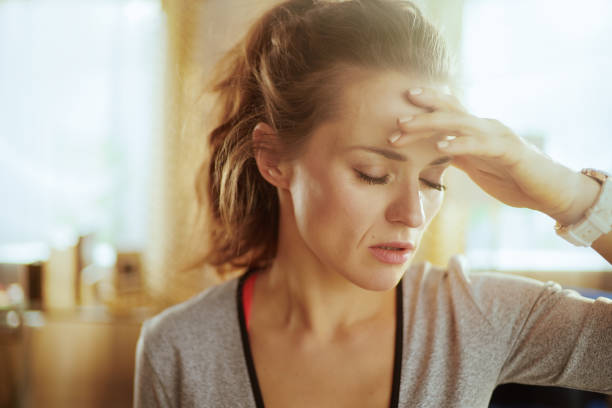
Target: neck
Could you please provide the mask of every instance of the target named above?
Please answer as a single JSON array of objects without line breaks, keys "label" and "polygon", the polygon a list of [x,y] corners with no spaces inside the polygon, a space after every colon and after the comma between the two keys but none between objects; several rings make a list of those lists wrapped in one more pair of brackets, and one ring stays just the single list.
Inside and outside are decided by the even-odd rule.
[{"label": "neck", "polygon": [[266,320],[275,327],[315,339],[325,341],[336,339],[346,335],[365,324],[386,321],[394,321],[395,313],[395,288],[384,291],[367,290],[356,285],[338,271],[324,264],[299,240],[286,237],[281,226],[279,237],[279,246],[273,263],[261,275],[261,285],[262,301],[268,304]]}]

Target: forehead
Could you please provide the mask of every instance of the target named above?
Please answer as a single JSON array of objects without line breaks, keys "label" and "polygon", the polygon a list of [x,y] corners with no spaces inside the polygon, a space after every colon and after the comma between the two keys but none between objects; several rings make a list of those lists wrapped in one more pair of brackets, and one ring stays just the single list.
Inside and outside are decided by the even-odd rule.
[{"label": "forehead", "polygon": [[[388,122],[390,117],[394,117],[424,112],[425,110],[408,103],[404,93],[410,88],[428,85],[433,85],[413,75],[392,71],[366,72],[360,75],[348,75],[339,97],[344,119],[349,121],[362,120],[370,122]],[[396,125],[393,120],[392,126]]]},{"label": "forehead", "polygon": [[413,75],[392,71],[381,71],[375,72],[359,71],[355,73],[349,73],[343,80],[338,102],[340,106],[340,114],[334,120],[323,125],[317,142],[318,147],[325,143],[327,151],[334,152],[340,151],[351,145],[362,144],[384,146],[388,147],[387,139],[390,134],[397,129],[396,118],[426,112],[426,109],[411,104],[404,94],[411,88],[425,86],[439,89],[443,89],[443,85],[435,84]]}]

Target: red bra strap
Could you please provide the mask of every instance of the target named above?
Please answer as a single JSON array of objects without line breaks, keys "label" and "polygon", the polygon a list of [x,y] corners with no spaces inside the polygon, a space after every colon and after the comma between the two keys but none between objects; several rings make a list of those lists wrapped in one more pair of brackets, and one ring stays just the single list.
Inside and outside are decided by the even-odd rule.
[{"label": "red bra strap", "polygon": [[245,320],[247,331],[249,328],[249,324],[250,320],[252,299],[253,295],[253,291],[255,280],[258,274],[254,272],[248,277],[244,284],[243,289],[242,297]]}]

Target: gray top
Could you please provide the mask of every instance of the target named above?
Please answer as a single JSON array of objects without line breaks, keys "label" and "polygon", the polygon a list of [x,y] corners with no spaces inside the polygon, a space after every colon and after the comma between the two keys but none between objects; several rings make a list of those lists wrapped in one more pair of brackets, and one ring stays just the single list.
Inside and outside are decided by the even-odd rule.
[{"label": "gray top", "polygon": [[[454,256],[446,269],[423,263],[411,266],[402,279],[404,332],[403,339],[399,407],[487,407],[496,385],[508,382],[566,387],[612,394],[612,300],[601,297],[593,301],[552,281],[544,282],[519,276],[489,272],[468,273],[464,256]],[[208,289],[184,302],[169,308],[144,322],[137,347],[134,398],[134,407],[256,407],[243,350],[237,307],[238,278]]]}]

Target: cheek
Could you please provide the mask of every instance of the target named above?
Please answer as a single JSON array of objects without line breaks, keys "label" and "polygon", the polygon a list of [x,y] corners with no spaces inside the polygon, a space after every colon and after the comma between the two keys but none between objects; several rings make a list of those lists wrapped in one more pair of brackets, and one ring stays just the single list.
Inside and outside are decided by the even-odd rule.
[{"label": "cheek", "polygon": [[424,194],[422,202],[423,210],[425,214],[426,221],[424,227],[426,227],[433,218],[439,211],[442,205],[444,197],[444,194],[436,191],[431,191]]},{"label": "cheek", "polygon": [[301,174],[302,181],[291,191],[294,201],[296,221],[298,227],[305,239],[332,244],[334,248],[338,249],[355,245],[356,241],[360,239],[362,233],[376,216],[375,204],[371,201],[372,195],[365,189],[361,188],[345,174],[340,172],[328,171],[319,173]]},{"label": "cheek", "polygon": [[330,186],[327,197],[329,197],[330,203],[327,209],[327,221],[336,224],[348,225],[351,229],[356,231],[360,230],[363,225],[369,223],[370,220],[376,216],[376,205],[375,200],[372,200],[372,195],[368,193],[367,189],[361,188],[352,180],[348,180],[344,179],[335,186]]},{"label": "cheek", "polygon": [[441,205],[443,201],[444,195],[443,193],[436,191],[432,190],[428,197],[426,194],[424,199],[423,202],[424,207],[428,208],[431,210],[437,210]]}]

